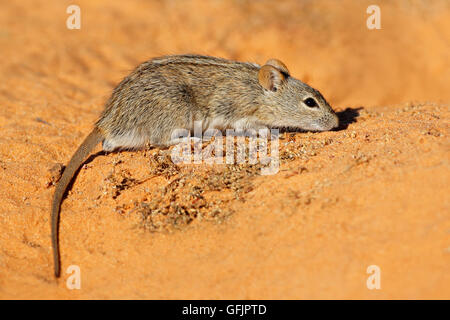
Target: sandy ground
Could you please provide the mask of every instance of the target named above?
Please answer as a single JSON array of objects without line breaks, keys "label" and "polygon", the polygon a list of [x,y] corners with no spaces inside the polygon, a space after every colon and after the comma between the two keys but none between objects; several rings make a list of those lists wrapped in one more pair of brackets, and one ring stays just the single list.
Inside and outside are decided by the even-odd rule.
[{"label": "sandy ground", "polygon": [[[408,298],[450,298],[449,122],[450,118],[450,5],[448,1],[380,1],[382,30],[366,29],[366,7],[374,1],[76,1],[82,11],[81,31],[65,28],[66,10],[71,1],[7,1],[0,3],[0,129],[0,298],[33,299],[188,298],[199,299]],[[83,167],[62,207],[60,234],[63,272],[71,265],[79,265],[82,277],[81,290],[66,289],[66,272],[58,282],[53,277],[49,221],[52,167],[59,162],[65,164],[92,127],[113,87],[139,63],[154,56],[179,53],[198,53],[261,63],[274,56],[284,61],[294,76],[319,89],[340,114],[342,125],[336,132],[282,134],[280,142],[281,167],[278,175],[260,176],[257,166],[173,165],[160,149],[95,156]],[[366,268],[376,264],[381,270],[381,290],[368,290]]]}]

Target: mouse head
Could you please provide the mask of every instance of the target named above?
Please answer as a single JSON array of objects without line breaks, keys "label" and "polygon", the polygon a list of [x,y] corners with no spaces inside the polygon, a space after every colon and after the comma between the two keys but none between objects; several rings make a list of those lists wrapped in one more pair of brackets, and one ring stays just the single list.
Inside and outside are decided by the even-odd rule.
[{"label": "mouse head", "polygon": [[287,127],[306,130],[317,131],[323,131],[330,130],[338,126],[338,117],[324,98],[319,91],[296,79],[291,77],[287,68],[284,63],[276,59],[270,59],[260,69],[258,75],[259,84],[263,87],[264,95],[260,115],[265,124],[270,126]]}]

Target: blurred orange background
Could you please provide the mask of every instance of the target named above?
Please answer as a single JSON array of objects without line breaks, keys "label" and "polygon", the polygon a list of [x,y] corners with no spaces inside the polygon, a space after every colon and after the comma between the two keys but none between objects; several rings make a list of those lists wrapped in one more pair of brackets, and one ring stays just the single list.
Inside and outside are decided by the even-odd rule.
[{"label": "blurred orange background", "polygon": [[[73,1],[27,1],[9,0],[0,2],[0,75],[0,201],[0,298],[194,298],[280,299],[317,298],[449,298],[450,227],[448,195],[450,68],[450,1],[299,0],[269,1],[232,0],[76,1],[81,10],[81,30],[66,29],[67,8]],[[270,58],[278,58],[288,66],[292,75],[320,90],[337,112],[362,107],[366,114],[343,131],[315,134],[298,134],[292,139],[299,145],[326,138],[334,141],[308,160],[296,159],[283,169],[294,172],[293,177],[286,177],[284,171],[276,176],[256,178],[255,189],[248,194],[244,202],[235,201],[230,204],[235,213],[226,223],[219,225],[197,221],[181,231],[152,233],[133,230],[134,222],[117,216],[113,208],[145,196],[145,190],[128,190],[117,199],[98,198],[101,183],[117,159],[134,174],[145,173],[148,163],[145,154],[128,152],[97,158],[79,176],[62,208],[61,237],[63,269],[72,263],[83,266],[83,289],[71,291],[53,278],[50,241],[49,206],[53,188],[45,188],[49,168],[56,162],[66,163],[96,120],[113,88],[138,64],[154,56],[183,53],[197,53],[262,64]],[[368,290],[365,285],[367,265],[380,264],[383,276],[382,290]],[[377,4],[381,10],[381,30],[369,30],[366,25],[368,5]],[[313,190],[311,206],[292,196],[292,191]],[[144,186],[151,188],[168,183],[162,179]],[[370,156],[352,169],[361,153]],[[298,167],[307,166],[309,173],[298,175]],[[326,187],[314,189],[318,182]]]}]

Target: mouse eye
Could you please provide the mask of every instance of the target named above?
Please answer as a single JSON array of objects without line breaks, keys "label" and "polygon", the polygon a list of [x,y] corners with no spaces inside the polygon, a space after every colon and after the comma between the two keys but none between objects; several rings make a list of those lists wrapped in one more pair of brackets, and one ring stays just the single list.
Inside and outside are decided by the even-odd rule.
[{"label": "mouse eye", "polygon": [[304,100],[304,103],[309,107],[316,107],[318,106],[316,102],[313,98],[308,98]]}]

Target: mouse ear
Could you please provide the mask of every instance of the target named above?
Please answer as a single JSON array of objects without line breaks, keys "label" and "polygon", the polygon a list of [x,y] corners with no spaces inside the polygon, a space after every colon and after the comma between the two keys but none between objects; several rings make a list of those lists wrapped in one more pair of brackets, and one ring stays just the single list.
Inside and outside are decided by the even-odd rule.
[{"label": "mouse ear", "polygon": [[271,65],[266,64],[260,68],[258,75],[258,79],[261,86],[267,90],[276,91],[283,82],[285,79],[285,75],[279,70],[273,66]]},{"label": "mouse ear", "polygon": [[266,62],[266,65],[270,65],[281,71],[281,72],[287,74],[285,75],[290,75],[289,71],[285,64],[281,61],[277,59],[271,59]]}]

